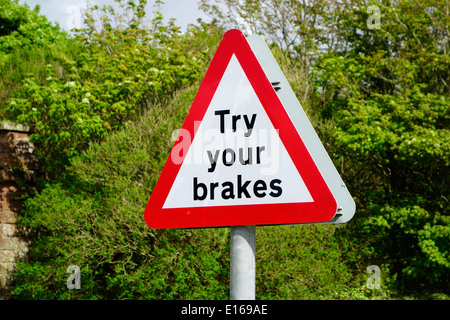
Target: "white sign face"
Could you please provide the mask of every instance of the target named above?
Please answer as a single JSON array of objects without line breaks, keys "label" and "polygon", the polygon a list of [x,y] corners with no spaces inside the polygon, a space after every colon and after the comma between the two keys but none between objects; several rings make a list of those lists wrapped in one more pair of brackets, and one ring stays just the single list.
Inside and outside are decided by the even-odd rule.
[{"label": "white sign face", "polygon": [[233,54],[202,121],[198,124],[198,128],[191,146],[189,137],[183,137],[183,131],[179,134],[187,142],[176,145],[181,149],[172,155],[187,152],[184,159],[171,159],[176,163],[182,163],[177,176],[164,203],[163,208],[177,208],[207,206],[215,206],[313,202],[313,198],[285,148],[239,62],[235,55]]}]

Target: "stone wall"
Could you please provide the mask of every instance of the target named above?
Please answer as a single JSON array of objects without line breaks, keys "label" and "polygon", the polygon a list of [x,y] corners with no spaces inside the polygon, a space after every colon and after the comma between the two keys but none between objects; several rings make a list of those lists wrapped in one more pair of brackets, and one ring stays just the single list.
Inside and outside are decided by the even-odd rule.
[{"label": "stone wall", "polygon": [[33,154],[34,149],[32,144],[29,140],[32,131],[30,127],[12,123],[5,122],[0,124],[0,300],[8,299],[12,281],[11,275],[18,260],[25,257],[27,250],[27,243],[21,236],[24,232],[17,223],[17,218],[21,210],[22,201],[18,198],[23,192],[19,186],[19,181],[32,181],[34,173],[37,168],[37,161]]}]

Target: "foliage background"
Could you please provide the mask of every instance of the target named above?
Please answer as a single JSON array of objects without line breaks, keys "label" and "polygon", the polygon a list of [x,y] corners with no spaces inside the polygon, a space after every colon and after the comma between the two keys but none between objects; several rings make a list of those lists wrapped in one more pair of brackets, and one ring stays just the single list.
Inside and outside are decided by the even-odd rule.
[{"label": "foliage background", "polygon": [[[143,211],[172,145],[171,132],[182,124],[211,58],[225,30],[236,27],[264,35],[280,65],[357,203],[357,214],[346,226],[323,225],[257,227],[257,299],[448,299],[450,276],[449,238],[450,234],[449,201],[449,44],[448,40],[449,4],[442,0],[400,1],[317,1],[309,3],[283,0],[200,1],[201,8],[213,18],[211,24],[199,21],[182,33],[174,21],[164,23],[157,1],[152,20],[147,18],[144,1],[118,1],[119,11],[110,6],[90,8],[85,16],[86,27],[69,35],[26,6],[19,6],[16,1],[0,0],[0,67],[4,75],[0,92],[0,114],[3,118],[35,125],[36,133],[32,136],[43,171],[36,184],[28,186],[28,196],[20,221],[31,244],[28,258],[17,266],[13,296],[17,299],[228,299],[229,230],[225,228],[189,230],[152,230],[144,224]],[[66,268],[72,264],[81,266],[82,290],[68,290]],[[367,289],[367,267],[374,264],[381,267],[381,290]],[[380,23],[374,28],[373,11],[367,11],[370,4],[379,7]]]}]

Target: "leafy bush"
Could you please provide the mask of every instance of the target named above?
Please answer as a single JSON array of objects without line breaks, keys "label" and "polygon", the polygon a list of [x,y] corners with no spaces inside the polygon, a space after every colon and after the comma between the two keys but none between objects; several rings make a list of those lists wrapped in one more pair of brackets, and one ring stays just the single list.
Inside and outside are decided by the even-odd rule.
[{"label": "leafy bush", "polygon": [[394,4],[370,0],[364,1],[320,1],[291,3],[293,1],[201,0],[201,8],[225,26],[239,25],[243,29],[262,34],[292,61],[291,65],[307,67],[304,77],[313,82],[314,92],[303,103],[314,117],[319,135],[357,203],[357,213],[347,228],[342,231],[342,249],[349,265],[370,264],[384,265],[389,271],[392,291],[401,294],[426,294],[430,292],[448,292],[450,279],[450,246],[447,238],[450,228],[448,204],[450,163],[448,156],[450,152],[449,47],[447,26],[450,20],[447,0],[398,1]]},{"label": "leafy bush", "polygon": [[[156,13],[149,30],[145,26],[143,8],[146,2],[120,1],[126,13],[133,13],[133,20],[123,23],[125,13],[119,14],[110,6],[102,8],[94,7],[88,12],[85,21],[87,28],[79,30],[77,41],[83,44],[82,50],[74,59],[63,55],[58,57],[58,65],[49,64],[45,69],[46,81],[42,84],[33,77],[25,79],[23,85],[14,91],[8,102],[8,116],[15,121],[35,125],[36,133],[31,136],[31,141],[36,144],[37,155],[41,162],[42,169],[52,178],[58,178],[71,159],[92,144],[103,140],[109,131],[123,128],[126,122],[136,118],[155,103],[168,99],[177,88],[195,81],[202,66],[201,55],[189,51],[179,34],[179,29],[172,21],[167,26],[162,23],[161,13]],[[100,30],[93,16],[99,12],[102,25]],[[117,18],[116,24],[111,20],[112,16]]]},{"label": "leafy bush", "polygon": [[[323,2],[326,6],[304,2],[290,7],[290,1],[277,1],[274,7],[268,6],[269,1],[223,1],[233,9],[240,7],[240,21],[272,39],[272,48],[316,127],[328,151],[355,198],[358,210],[353,220],[343,228],[332,226],[280,226],[257,228],[257,297],[264,299],[373,299],[397,297],[447,298],[450,269],[449,242],[450,224],[448,208],[449,141],[448,54],[446,2],[438,0],[399,1],[396,8],[373,1]],[[38,130],[33,138],[45,169],[56,178],[26,201],[22,224],[30,229],[30,260],[19,263],[14,292],[15,298],[70,299],[193,299],[206,298],[223,299],[228,297],[228,229],[163,231],[148,229],[143,219],[143,211],[170,149],[170,133],[181,126],[196,89],[176,90],[196,81],[208,63],[223,31],[218,25],[226,25],[233,16],[218,11],[205,0],[201,4],[223,21],[191,27],[182,37],[173,22],[163,26],[160,14],[156,14],[150,30],[141,29],[144,1],[119,1],[131,16],[115,20],[112,7],[92,8],[87,17],[88,28],[78,33],[83,50],[73,56],[62,54],[44,69],[44,75],[28,77],[8,102],[10,114],[17,119],[35,124]],[[372,292],[365,287],[367,266],[374,264],[382,268],[382,290]],[[81,266],[82,290],[68,290],[65,285],[67,267],[73,264]],[[377,5],[383,13],[380,28],[368,28],[368,5]],[[286,30],[284,20],[278,15],[287,15],[294,26],[300,28],[302,39],[292,30]],[[263,16],[273,18],[258,21]]]},{"label": "leafy bush", "polygon": [[[144,222],[143,213],[150,194],[169,153],[171,145],[170,134],[183,120],[195,92],[193,88],[181,94],[173,104],[155,106],[147,112],[142,120],[134,124],[127,124],[125,129],[107,137],[105,143],[93,146],[82,156],[75,158],[70,169],[71,175],[65,177],[62,182],[49,184],[42,192],[27,200],[21,224],[30,228],[32,243],[28,261],[19,264],[13,296],[18,299],[189,299],[222,299],[228,296],[227,282],[228,276],[228,233],[227,229],[166,231],[150,229]],[[69,290],[66,286],[68,265],[78,265],[81,269],[81,290]]]},{"label": "leafy bush", "polygon": [[354,237],[365,238],[368,246],[373,246],[375,253],[372,258],[389,263],[391,274],[396,277],[396,287],[404,292],[422,292],[447,290],[450,279],[450,245],[446,240],[450,230],[450,220],[447,195],[450,191],[447,177],[450,172],[450,164],[448,156],[450,152],[450,104],[447,81],[449,74],[444,70],[449,58],[448,45],[443,34],[443,18],[441,9],[444,4],[438,1],[424,1],[421,5],[402,0],[396,8],[379,4],[383,17],[379,29],[369,30],[366,26],[368,17],[364,7],[350,7],[339,12],[340,21],[352,20],[351,24],[342,24],[341,40],[346,50],[323,54],[315,67],[315,78],[317,86],[318,108],[331,129],[321,133],[329,143],[332,156],[337,163],[341,163],[341,172],[357,200],[359,210],[354,225]]},{"label": "leafy bush", "polygon": [[338,299],[344,288],[352,282],[353,275],[342,259],[338,242],[335,233],[336,227],[332,225],[299,225],[297,226],[274,226],[257,228],[257,265],[256,269],[257,277],[257,293],[264,299]]},{"label": "leafy bush", "polygon": [[60,67],[57,57],[63,55],[71,58],[78,50],[77,44],[64,32],[57,26],[52,25],[45,16],[39,14],[39,5],[33,11],[26,5],[19,5],[18,1],[0,0],[0,72],[2,76],[0,79],[0,117],[5,116],[6,108],[5,101],[9,98],[12,91],[19,86],[22,81],[26,78],[33,78],[35,82],[42,83],[47,78],[45,69],[48,64],[54,65],[59,71]]},{"label": "leafy bush", "polygon": [[[27,200],[21,224],[32,231],[29,236],[32,244],[27,261],[19,263],[13,293],[15,299],[227,299],[229,295],[229,228],[182,230],[156,230],[148,228],[144,221],[143,211],[171,148],[171,131],[180,127],[197,90],[193,87],[176,94],[174,100],[166,105],[156,105],[145,113],[142,119],[105,138],[104,143],[92,145],[83,155],[75,157],[62,183],[50,183],[40,192]],[[258,299],[306,299],[341,298],[339,291],[352,283],[352,274],[340,252],[340,242],[335,226],[275,226],[257,228],[256,266],[257,294]],[[69,276],[65,271],[69,265],[78,265],[81,270],[81,290],[68,290],[65,284]]]}]

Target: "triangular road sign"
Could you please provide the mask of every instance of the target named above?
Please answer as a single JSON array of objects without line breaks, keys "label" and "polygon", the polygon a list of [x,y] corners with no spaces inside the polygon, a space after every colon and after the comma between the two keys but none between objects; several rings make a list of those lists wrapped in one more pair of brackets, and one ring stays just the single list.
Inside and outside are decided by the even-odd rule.
[{"label": "triangular road sign", "polygon": [[215,54],[152,194],[145,211],[145,220],[151,228],[180,228],[307,223],[320,223],[329,221],[337,214],[337,202],[316,164],[246,39],[239,30],[231,30],[225,34]]}]

